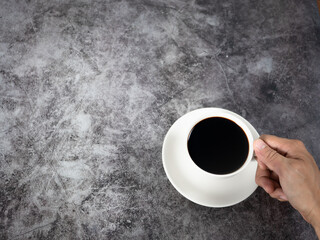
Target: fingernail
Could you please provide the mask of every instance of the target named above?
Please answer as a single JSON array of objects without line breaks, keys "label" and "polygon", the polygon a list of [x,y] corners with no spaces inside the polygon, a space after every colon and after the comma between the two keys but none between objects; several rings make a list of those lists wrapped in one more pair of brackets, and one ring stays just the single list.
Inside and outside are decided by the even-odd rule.
[{"label": "fingernail", "polygon": [[278,197],[282,200],[285,200],[286,202],[287,198],[283,195],[281,195]]},{"label": "fingernail", "polygon": [[260,139],[257,139],[255,142],[255,147],[260,150],[264,149],[266,146],[266,145],[264,141]]}]

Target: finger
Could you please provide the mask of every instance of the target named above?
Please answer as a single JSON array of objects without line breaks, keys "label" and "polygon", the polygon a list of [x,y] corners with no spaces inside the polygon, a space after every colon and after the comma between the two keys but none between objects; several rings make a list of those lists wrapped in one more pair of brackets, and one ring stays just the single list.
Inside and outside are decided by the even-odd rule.
[{"label": "finger", "polygon": [[265,177],[261,177],[257,179],[256,180],[257,185],[261,187],[269,194],[270,194],[275,191],[275,186],[273,182],[274,181],[269,178]]},{"label": "finger", "polygon": [[303,159],[307,154],[309,158],[310,153],[307,150],[302,142],[298,140],[292,139],[281,138],[276,136],[270,135],[261,135],[260,138],[261,139],[268,144],[271,148],[275,150],[282,155],[286,157],[293,158],[301,158]]},{"label": "finger", "polygon": [[285,202],[289,200],[285,200],[283,199],[277,198],[278,201]]},{"label": "finger", "polygon": [[292,147],[289,141],[288,141],[289,139],[279,137],[272,135],[261,135],[260,138],[261,139],[265,142],[272,148],[281,154],[281,155],[286,156]]},{"label": "finger", "polygon": [[260,168],[264,170],[268,168],[267,167],[263,162],[259,161],[254,151],[254,158],[257,162]]},{"label": "finger", "polygon": [[260,161],[259,163],[258,161],[260,168],[265,169],[267,169],[267,167],[264,163]]},{"label": "finger", "polygon": [[262,162],[257,159],[258,164],[261,169],[266,170],[267,168],[267,166]]},{"label": "finger", "polygon": [[270,174],[270,178],[278,182],[279,182],[279,177],[275,172],[271,172]]},{"label": "finger", "polygon": [[263,162],[269,169],[273,171],[278,175],[280,176],[282,171],[285,166],[286,162],[285,163],[286,158],[281,155],[277,152],[268,146],[263,140],[259,139],[258,139],[254,141],[254,147],[255,153],[259,161]]},{"label": "finger", "polygon": [[281,201],[288,201],[287,197],[283,191],[282,188],[275,188],[275,189],[272,193],[268,194],[273,198],[277,199]]},{"label": "finger", "polygon": [[272,193],[275,189],[276,188],[281,186],[273,180],[271,179],[270,178],[270,170],[266,169],[261,169],[259,166],[257,169],[256,176],[255,180],[257,184],[258,185],[264,189],[267,193]]},{"label": "finger", "polygon": [[269,179],[271,172],[268,168],[261,168],[259,164],[256,172],[256,178],[264,177],[268,177]]},{"label": "finger", "polygon": [[280,184],[277,182],[269,178],[265,177],[261,177],[261,178],[256,179],[256,183],[261,187],[269,194],[273,193],[277,188],[281,188]]}]

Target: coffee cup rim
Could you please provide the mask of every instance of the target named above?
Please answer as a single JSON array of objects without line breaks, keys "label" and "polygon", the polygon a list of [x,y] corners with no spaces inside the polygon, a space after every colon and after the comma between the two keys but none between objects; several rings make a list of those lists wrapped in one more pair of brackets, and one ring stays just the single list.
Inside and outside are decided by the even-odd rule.
[{"label": "coffee cup rim", "polygon": [[[254,159],[253,152],[253,136],[250,130],[242,119],[241,120],[242,117],[237,114],[232,112],[220,111],[217,109],[216,113],[210,112],[208,112],[207,116],[197,120],[189,129],[185,144],[189,160],[194,169],[196,169],[199,173],[204,174],[208,176],[219,178],[227,178],[235,175],[244,170],[249,163]],[[206,119],[211,118],[215,118],[213,117],[218,117],[227,119],[233,122],[239,126],[244,132],[247,137],[248,141],[248,154],[246,159],[241,167],[235,171],[230,173],[224,174],[216,174],[208,172],[204,170],[197,165],[195,163],[192,159],[189,153],[187,145],[188,145],[188,140],[193,128],[200,122]]]}]

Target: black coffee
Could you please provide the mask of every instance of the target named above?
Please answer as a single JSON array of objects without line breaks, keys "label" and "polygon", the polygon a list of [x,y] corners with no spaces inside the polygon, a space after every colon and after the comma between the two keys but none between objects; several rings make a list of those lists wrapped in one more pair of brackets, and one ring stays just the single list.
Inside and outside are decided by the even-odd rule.
[{"label": "black coffee", "polygon": [[247,158],[249,149],[249,145],[247,137],[242,128],[232,121],[221,117],[211,117],[203,120],[196,124],[190,133],[188,141],[188,149],[190,156],[197,166],[210,173],[217,174],[226,174],[231,173],[239,169],[243,165]]}]

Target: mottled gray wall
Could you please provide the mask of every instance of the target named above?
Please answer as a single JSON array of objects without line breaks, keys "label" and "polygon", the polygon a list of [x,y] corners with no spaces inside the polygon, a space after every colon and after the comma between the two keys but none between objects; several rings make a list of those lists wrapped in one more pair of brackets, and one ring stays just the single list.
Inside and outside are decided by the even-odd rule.
[{"label": "mottled gray wall", "polygon": [[273,239],[316,239],[313,229],[287,204],[272,199],[259,188],[249,199],[235,206],[222,209],[216,209],[199,206],[182,197],[170,184],[164,173],[161,156],[162,141],[168,129],[177,118],[192,110],[203,107],[222,107],[236,112],[246,118],[261,133],[269,133],[302,140],[320,164],[320,99],[320,20],[315,0],[255,1],[203,1],[156,0],[134,1],[68,1],[22,0],[10,1],[2,0],[0,4],[0,224],[0,239]]}]

